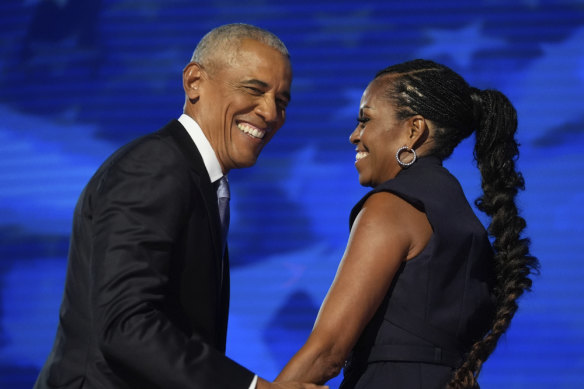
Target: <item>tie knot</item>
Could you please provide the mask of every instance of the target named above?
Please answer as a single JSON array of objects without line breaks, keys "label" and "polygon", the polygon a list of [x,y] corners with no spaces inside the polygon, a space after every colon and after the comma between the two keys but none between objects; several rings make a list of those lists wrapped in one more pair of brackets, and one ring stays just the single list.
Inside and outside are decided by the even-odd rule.
[{"label": "tie knot", "polygon": [[229,199],[230,197],[229,185],[228,180],[226,175],[223,175],[217,182],[217,197],[220,198],[225,198]]}]

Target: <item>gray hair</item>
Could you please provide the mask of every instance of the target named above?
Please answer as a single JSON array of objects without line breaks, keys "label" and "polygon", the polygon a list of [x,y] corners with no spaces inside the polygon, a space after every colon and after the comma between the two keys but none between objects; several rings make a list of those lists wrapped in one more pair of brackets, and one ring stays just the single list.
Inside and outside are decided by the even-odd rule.
[{"label": "gray hair", "polygon": [[290,58],[289,52],[283,42],[274,34],[261,28],[252,25],[240,23],[228,24],[217,27],[207,33],[200,41],[196,47],[192,56],[191,62],[196,62],[206,67],[211,67],[214,55],[218,53],[225,53],[236,52],[242,40],[247,39],[255,40],[275,49],[288,58]]}]

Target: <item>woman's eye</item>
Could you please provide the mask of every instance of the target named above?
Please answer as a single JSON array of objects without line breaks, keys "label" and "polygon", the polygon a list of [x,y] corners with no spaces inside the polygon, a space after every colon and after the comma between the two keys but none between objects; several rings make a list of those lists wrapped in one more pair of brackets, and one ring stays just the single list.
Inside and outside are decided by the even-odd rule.
[{"label": "woman's eye", "polygon": [[362,125],[363,125],[369,121],[371,119],[364,117],[358,117],[357,120],[357,122],[361,124]]}]

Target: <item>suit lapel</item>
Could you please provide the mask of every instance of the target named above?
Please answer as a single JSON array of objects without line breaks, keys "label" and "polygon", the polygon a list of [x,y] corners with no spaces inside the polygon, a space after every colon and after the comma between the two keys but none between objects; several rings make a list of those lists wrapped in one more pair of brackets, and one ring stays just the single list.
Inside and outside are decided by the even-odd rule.
[{"label": "suit lapel", "polygon": [[169,133],[172,137],[190,165],[195,177],[199,181],[196,187],[204,200],[210,226],[217,266],[217,273],[220,281],[221,277],[221,261],[222,257],[221,248],[222,244],[221,239],[221,229],[216,191],[211,182],[202,158],[192,139],[184,127],[177,120],[173,120],[160,131]]}]

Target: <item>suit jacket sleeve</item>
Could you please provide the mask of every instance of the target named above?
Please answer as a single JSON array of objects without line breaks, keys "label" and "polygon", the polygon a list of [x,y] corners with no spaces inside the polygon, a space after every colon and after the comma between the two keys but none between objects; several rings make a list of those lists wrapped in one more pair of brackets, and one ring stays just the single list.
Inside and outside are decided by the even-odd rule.
[{"label": "suit jacket sleeve", "polygon": [[175,149],[162,140],[155,138],[135,145],[107,168],[87,198],[86,209],[92,224],[92,306],[100,349],[110,365],[115,367],[116,373],[130,377],[133,382],[142,382],[144,387],[152,386],[166,388],[248,388],[254,374],[210,346],[196,334],[180,328],[172,318],[178,308],[173,305],[171,264],[175,244],[191,208],[192,188],[188,170]]}]

